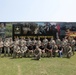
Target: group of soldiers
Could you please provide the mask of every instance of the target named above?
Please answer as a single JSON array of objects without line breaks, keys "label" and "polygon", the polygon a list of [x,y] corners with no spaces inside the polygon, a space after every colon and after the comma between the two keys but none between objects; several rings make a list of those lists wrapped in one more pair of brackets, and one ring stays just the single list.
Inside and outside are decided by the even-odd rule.
[{"label": "group of soldiers", "polygon": [[49,41],[45,36],[43,40],[42,41],[40,37],[39,36],[36,40],[35,36],[33,39],[31,39],[28,37],[27,39],[23,38],[15,38],[14,42],[12,39],[13,38],[7,38],[3,41],[1,37],[0,40],[0,57],[2,54],[2,52],[4,56],[8,56],[6,55],[11,56],[14,58],[18,58],[16,57],[20,58],[25,57],[33,57],[35,59],[39,60],[41,56],[42,57],[70,57],[75,54],[74,53],[74,52],[76,48],[76,40],[73,38],[69,38],[67,39],[66,37],[61,40],[58,38],[55,40],[52,38],[51,37]]}]

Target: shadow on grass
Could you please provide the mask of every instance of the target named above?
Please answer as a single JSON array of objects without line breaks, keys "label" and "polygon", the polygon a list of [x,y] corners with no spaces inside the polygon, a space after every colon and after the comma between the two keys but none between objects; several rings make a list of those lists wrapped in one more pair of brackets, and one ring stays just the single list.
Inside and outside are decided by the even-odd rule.
[{"label": "shadow on grass", "polygon": [[33,58],[30,60],[39,61],[41,60],[41,58],[39,59]]}]

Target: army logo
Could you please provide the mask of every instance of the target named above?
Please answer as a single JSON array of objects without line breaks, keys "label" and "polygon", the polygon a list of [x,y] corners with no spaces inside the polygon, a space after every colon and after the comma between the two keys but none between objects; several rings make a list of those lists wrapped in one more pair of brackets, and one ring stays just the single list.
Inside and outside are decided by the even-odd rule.
[{"label": "army logo", "polygon": [[20,26],[15,26],[14,32],[16,33],[14,34],[20,34],[21,33],[21,29]]}]

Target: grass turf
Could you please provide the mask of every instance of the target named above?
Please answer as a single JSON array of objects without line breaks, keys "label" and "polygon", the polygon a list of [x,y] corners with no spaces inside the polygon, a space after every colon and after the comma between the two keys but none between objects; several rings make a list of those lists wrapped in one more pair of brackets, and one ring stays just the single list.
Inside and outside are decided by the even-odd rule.
[{"label": "grass turf", "polygon": [[53,58],[40,58],[42,59],[38,61],[36,60],[31,60],[31,58],[20,58],[12,59],[9,57],[5,57],[1,58],[0,56],[0,75],[76,75],[76,52],[75,55],[70,58],[71,59],[63,58],[57,58],[59,57]]}]

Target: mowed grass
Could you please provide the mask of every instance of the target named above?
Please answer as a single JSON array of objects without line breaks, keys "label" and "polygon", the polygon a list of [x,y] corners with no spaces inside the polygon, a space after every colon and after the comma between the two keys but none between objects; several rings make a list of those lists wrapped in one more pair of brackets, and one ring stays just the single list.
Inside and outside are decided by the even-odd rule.
[{"label": "mowed grass", "polygon": [[57,58],[59,57],[53,58],[40,58],[42,59],[38,61],[34,60],[31,60],[31,58],[20,58],[12,59],[9,57],[5,57],[1,58],[0,56],[0,75],[76,75],[76,52],[75,55],[70,58],[71,59],[63,58]]}]

